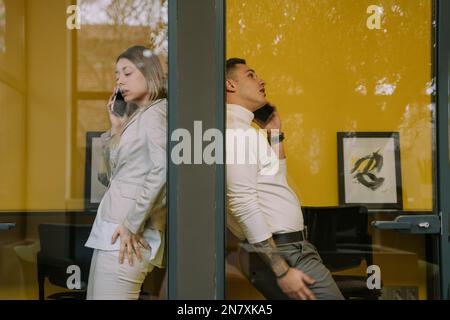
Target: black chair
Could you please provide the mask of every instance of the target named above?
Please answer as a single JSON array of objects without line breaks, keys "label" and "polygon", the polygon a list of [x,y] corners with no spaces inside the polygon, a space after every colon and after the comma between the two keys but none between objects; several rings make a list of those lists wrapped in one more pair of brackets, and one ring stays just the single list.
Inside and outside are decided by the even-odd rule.
[{"label": "black chair", "polygon": [[[316,246],[325,266],[332,272],[340,271],[357,267],[365,260],[368,267],[373,264],[372,245],[372,241],[371,237],[368,233],[368,212],[366,207],[362,206],[335,206],[333,207],[302,207],[305,225],[307,226],[307,236],[309,241]],[[381,295],[381,289],[369,289],[367,286],[367,275],[362,276],[332,275],[342,293],[346,299],[367,299],[371,300],[378,299]]]},{"label": "black chair", "polygon": [[46,299],[44,291],[45,278],[48,278],[51,284],[62,287],[67,288],[67,279],[71,275],[67,273],[67,268],[72,265],[78,266],[81,271],[81,289],[61,292],[50,295],[46,298],[53,299],[85,299],[91,259],[93,250],[84,246],[90,234],[91,225],[67,224],[55,224],[40,224],[38,228],[41,249],[37,255],[38,280],[39,294],[39,300]]}]

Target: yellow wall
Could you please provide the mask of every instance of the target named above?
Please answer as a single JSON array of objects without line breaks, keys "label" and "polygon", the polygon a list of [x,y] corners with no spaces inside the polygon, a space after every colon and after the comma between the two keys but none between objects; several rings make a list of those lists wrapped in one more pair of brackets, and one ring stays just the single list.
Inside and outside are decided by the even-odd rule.
[{"label": "yellow wall", "polygon": [[5,10],[5,38],[6,52],[0,52],[0,164],[1,177],[0,182],[0,210],[9,209],[19,209],[25,207],[26,189],[26,95],[25,53],[24,24],[24,0],[4,0]]},{"label": "yellow wall", "polygon": [[1,156],[0,165],[0,172],[2,172],[2,176],[0,184],[0,209],[15,209],[24,207],[25,199],[26,182],[25,177],[26,164],[25,157],[25,141],[26,137],[25,128],[25,103],[23,94],[3,83],[0,83],[0,122],[0,152]]},{"label": "yellow wall", "polygon": [[[227,5],[227,58],[236,56],[244,58],[266,82],[268,97],[279,109],[287,139],[285,144],[287,150],[290,180],[305,205],[338,205],[337,131],[400,131],[401,160],[404,210],[432,210],[431,144],[432,140],[430,103],[432,98],[426,92],[427,83],[431,81],[431,0],[386,0],[376,2],[384,7],[381,30],[369,30],[366,26],[368,6],[375,3],[365,0],[353,1],[331,0],[316,1],[304,0],[289,1],[279,0],[228,0]],[[395,85],[395,91],[389,95],[377,95],[375,88],[380,83]]]},{"label": "yellow wall", "polygon": [[[105,105],[114,87],[114,69],[116,56],[132,45],[146,45],[151,48],[159,48],[160,37],[155,37],[165,26],[160,23],[153,27],[124,24],[116,25],[99,22],[107,9],[104,1],[79,1],[80,6],[96,4],[97,16],[90,14],[90,20],[81,18],[81,30],[68,30],[66,22],[69,16],[66,12],[68,7],[78,1],[72,0],[3,0],[6,8],[6,29],[0,33],[1,38],[5,34],[6,52],[0,53],[0,168],[2,175],[0,186],[0,211],[14,211],[83,210],[85,193],[86,133],[90,131],[106,131],[109,126]],[[144,13],[139,11],[142,7],[131,9],[131,3],[120,3],[121,9],[111,13],[119,21],[146,14],[152,15],[152,24],[157,17],[165,21],[164,10],[157,11],[156,7],[145,7]]]},{"label": "yellow wall", "polygon": [[[8,211],[33,210],[60,210],[65,208],[66,184],[68,179],[66,146],[70,112],[70,50],[69,33],[66,27],[66,9],[71,1],[49,0],[6,0],[6,53],[0,53],[0,110],[2,115],[0,119],[0,146],[1,150],[0,167],[3,177],[0,186],[0,210]],[[53,14],[59,11],[63,14]]]},{"label": "yellow wall", "polygon": [[[70,142],[69,137],[71,109],[71,62],[70,32],[66,27],[66,9],[71,4],[69,0],[58,1],[52,0],[32,0],[27,2],[26,14],[27,22],[26,36],[27,42],[27,68],[28,82],[27,99],[28,105],[27,112],[27,145],[28,155],[27,210],[58,210],[65,209],[65,202],[67,190],[67,182],[70,178],[69,155],[67,148]],[[54,14],[58,12],[62,14]]]}]

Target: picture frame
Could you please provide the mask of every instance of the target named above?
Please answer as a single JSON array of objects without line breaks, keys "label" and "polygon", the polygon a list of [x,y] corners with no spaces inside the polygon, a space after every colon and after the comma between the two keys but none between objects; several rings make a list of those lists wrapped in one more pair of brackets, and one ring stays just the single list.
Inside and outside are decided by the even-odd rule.
[{"label": "picture frame", "polygon": [[98,176],[100,165],[102,158],[101,135],[105,132],[86,132],[86,150],[85,173],[85,210],[90,211],[96,211],[107,188],[99,181]]},{"label": "picture frame", "polygon": [[391,209],[402,210],[403,206],[402,191],[401,165],[400,158],[400,138],[398,132],[337,132],[338,155],[339,205],[363,205],[370,209]]}]

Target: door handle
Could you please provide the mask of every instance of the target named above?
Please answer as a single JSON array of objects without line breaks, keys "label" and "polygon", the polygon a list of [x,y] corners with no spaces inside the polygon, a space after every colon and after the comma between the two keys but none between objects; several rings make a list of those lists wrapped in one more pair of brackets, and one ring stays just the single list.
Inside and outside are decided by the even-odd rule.
[{"label": "door handle", "polygon": [[376,229],[381,230],[394,230],[398,231],[402,233],[419,234],[436,234],[440,233],[440,218],[436,215],[407,215],[403,216],[397,216],[394,220],[390,221],[374,221],[370,224]]},{"label": "door handle", "polygon": [[13,229],[14,227],[15,229],[16,224],[14,223],[0,223],[0,231],[4,231]]},{"label": "door handle", "polygon": [[399,222],[394,220],[392,221],[373,221],[372,224],[373,227],[380,230],[409,230],[411,227],[411,223]]}]

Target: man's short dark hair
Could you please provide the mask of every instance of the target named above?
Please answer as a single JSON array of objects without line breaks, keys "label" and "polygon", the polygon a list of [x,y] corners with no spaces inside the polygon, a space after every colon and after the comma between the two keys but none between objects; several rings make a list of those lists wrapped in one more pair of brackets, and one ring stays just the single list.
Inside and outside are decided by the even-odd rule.
[{"label": "man's short dark hair", "polygon": [[233,70],[236,66],[236,65],[241,64],[246,64],[246,62],[244,59],[238,58],[231,58],[226,61],[226,76],[228,77]]}]

